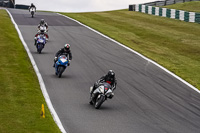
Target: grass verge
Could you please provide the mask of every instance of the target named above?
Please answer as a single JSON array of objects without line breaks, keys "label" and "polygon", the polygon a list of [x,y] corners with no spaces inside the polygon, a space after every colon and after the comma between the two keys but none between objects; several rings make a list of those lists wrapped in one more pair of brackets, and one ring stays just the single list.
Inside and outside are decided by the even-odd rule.
[{"label": "grass verge", "polygon": [[174,9],[187,11],[194,12],[200,12],[200,1],[193,1],[189,2],[181,3],[165,6],[162,7],[164,7]]},{"label": "grass verge", "polygon": [[[47,133],[59,133],[60,131],[53,119],[48,109],[41,91],[38,82],[36,75],[31,64],[27,54],[10,19],[6,11],[4,10],[0,10],[0,62],[1,60],[0,67],[0,111],[0,132],[3,133]],[[40,116],[41,104],[45,104],[46,118],[41,118]]]},{"label": "grass verge", "polygon": [[199,89],[200,89],[200,32],[200,28],[199,24],[193,23],[184,22],[177,20],[166,18],[145,14],[139,12],[135,12],[124,10],[120,10],[118,11],[101,12],[85,13],[61,13],[77,20],[95,29],[108,36],[129,47],[135,50],[158,63],[177,75],[184,79]]}]

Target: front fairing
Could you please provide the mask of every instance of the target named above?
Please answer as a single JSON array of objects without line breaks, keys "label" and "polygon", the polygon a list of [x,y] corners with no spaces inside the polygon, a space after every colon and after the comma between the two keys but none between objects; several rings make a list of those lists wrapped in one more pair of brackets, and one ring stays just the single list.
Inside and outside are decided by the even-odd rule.
[{"label": "front fairing", "polygon": [[37,38],[37,43],[40,44],[45,44],[46,42],[46,40],[44,36],[41,36]]},{"label": "front fairing", "polygon": [[56,68],[60,65],[66,67],[68,66],[68,62],[69,62],[66,56],[62,55],[58,58],[58,61],[56,63]]},{"label": "front fairing", "polygon": [[111,87],[111,85],[105,82],[104,83],[100,83],[98,87],[94,92],[94,93],[97,92],[105,95],[112,92]]},{"label": "front fairing", "polygon": [[33,6],[31,9],[30,7],[30,12],[33,12],[31,11],[35,12],[35,8]]}]

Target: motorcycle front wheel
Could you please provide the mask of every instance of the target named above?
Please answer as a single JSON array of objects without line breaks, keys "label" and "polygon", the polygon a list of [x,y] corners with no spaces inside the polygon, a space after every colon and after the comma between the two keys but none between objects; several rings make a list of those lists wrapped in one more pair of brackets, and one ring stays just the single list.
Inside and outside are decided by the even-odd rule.
[{"label": "motorcycle front wheel", "polygon": [[60,78],[61,77],[63,72],[64,72],[64,67],[60,67],[62,66],[58,67],[58,77]]},{"label": "motorcycle front wheel", "polygon": [[34,15],[34,12],[33,11],[31,13],[33,19]]},{"label": "motorcycle front wheel", "polygon": [[95,105],[95,109],[99,109],[104,101],[104,96],[101,95],[100,98],[97,97]]},{"label": "motorcycle front wheel", "polygon": [[40,55],[43,48],[43,45],[42,44],[38,44],[37,46],[37,50]]}]

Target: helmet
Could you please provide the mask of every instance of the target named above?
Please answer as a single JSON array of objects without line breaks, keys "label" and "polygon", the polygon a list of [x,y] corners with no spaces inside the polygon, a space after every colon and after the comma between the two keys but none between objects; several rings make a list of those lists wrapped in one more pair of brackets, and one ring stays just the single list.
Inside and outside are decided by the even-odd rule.
[{"label": "helmet", "polygon": [[44,19],[41,19],[41,20],[40,24],[44,24],[45,23]]},{"label": "helmet", "polygon": [[109,70],[107,74],[108,77],[111,81],[111,79],[114,80],[115,74],[113,70]]},{"label": "helmet", "polygon": [[64,47],[65,50],[69,50],[70,49],[70,45],[69,44],[65,44]]}]

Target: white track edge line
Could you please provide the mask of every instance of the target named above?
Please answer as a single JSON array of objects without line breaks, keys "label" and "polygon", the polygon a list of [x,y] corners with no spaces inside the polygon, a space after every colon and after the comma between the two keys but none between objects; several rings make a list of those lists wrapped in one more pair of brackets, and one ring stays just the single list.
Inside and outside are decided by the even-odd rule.
[{"label": "white track edge line", "polygon": [[18,26],[14,20],[10,12],[6,9],[6,10],[9,15],[11,19],[13,24],[14,24],[15,28],[17,31],[20,39],[30,59],[33,67],[37,75],[40,86],[44,97],[49,109],[50,109],[51,115],[52,115],[55,122],[58,126],[62,133],[67,133],[64,128],[56,112],[55,113],[55,109],[54,109],[50,99],[47,91],[42,77],[37,66],[31,53],[25,41],[24,40],[20,30],[19,30]]},{"label": "white track edge line", "polygon": [[100,35],[112,41],[125,48],[136,54],[149,62],[150,62],[157,66],[163,70],[179,80],[194,90],[199,93],[200,93],[200,90],[199,90],[195,87],[189,83],[173,73],[165,68],[159,64],[148,58],[132,49],[124,45],[109,37],[103,34],[98,31],[97,31],[90,27],[85,25],[85,24],[82,23],[74,19],[67,16],[63,15],[59,13],[57,13],[57,14],[65,17],[76,22],[85,27],[93,31],[94,32],[95,32]]}]

